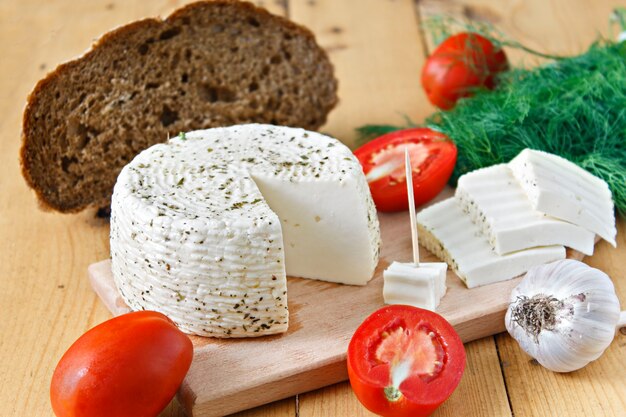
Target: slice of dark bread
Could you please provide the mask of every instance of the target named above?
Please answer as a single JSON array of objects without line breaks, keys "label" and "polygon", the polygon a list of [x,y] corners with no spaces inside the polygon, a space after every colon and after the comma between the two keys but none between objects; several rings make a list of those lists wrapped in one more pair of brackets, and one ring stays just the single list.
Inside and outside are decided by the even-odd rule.
[{"label": "slice of dark bread", "polygon": [[23,120],[21,159],[24,178],[37,194],[43,207],[73,213],[89,206],[103,207],[108,205],[118,173],[139,151],[184,131],[255,122],[318,129],[337,102],[337,84],[328,55],[317,45],[313,33],[302,27],[248,3],[228,0],[193,3],[180,9],[164,20],[146,19],[126,25],[106,34],[81,58],[61,65],[38,83],[29,97]]}]

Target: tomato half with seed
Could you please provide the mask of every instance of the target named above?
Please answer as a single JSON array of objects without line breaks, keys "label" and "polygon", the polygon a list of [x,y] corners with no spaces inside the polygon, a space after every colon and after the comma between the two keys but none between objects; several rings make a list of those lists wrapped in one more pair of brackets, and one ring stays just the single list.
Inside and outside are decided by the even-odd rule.
[{"label": "tomato half with seed", "polygon": [[104,322],[85,333],[68,349],[59,362],[53,374],[50,391],[52,407],[57,417],[153,417],[166,407],[175,394],[190,366],[193,354],[192,342],[171,320],[161,313],[149,311],[141,311],[123,315]]},{"label": "tomato half with seed", "polygon": [[427,128],[411,128],[392,132],[379,137],[357,149],[354,153],[362,165],[367,180],[377,209],[381,211],[395,211],[406,210],[408,206],[405,161],[405,148],[409,150],[412,169],[413,191],[417,207],[431,200],[442,190],[452,174],[457,159],[457,149],[454,143],[444,134]]},{"label": "tomato half with seed", "polygon": [[410,306],[400,305],[389,305],[378,310],[368,317],[355,332],[349,344],[347,359],[348,372],[351,385],[358,399],[369,410],[384,417],[423,417],[428,416],[451,395],[459,383],[465,369],[466,357],[462,341],[451,325],[442,317],[434,312]]},{"label": "tomato half with seed", "polygon": [[488,39],[478,34],[465,32],[454,35],[443,41],[427,59],[422,72],[422,85],[430,102],[441,109],[447,110],[452,108],[460,98],[470,96],[478,88],[494,89],[496,82],[496,75],[509,68],[508,61],[504,50],[496,46]]}]

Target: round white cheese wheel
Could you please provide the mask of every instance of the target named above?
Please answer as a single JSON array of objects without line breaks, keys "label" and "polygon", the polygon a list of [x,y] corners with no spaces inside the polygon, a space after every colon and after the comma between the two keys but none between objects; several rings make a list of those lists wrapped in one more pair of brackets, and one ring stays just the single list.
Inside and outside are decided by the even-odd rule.
[{"label": "round white cheese wheel", "polygon": [[110,237],[113,275],[121,295],[131,308],[161,311],[172,319],[186,332],[205,336],[226,337],[257,336],[285,332],[288,325],[286,275],[318,279],[347,284],[364,285],[372,276],[378,261],[380,234],[375,208],[359,163],[348,148],[335,139],[302,129],[253,124],[191,132],[143,151],[120,172],[113,194]]}]

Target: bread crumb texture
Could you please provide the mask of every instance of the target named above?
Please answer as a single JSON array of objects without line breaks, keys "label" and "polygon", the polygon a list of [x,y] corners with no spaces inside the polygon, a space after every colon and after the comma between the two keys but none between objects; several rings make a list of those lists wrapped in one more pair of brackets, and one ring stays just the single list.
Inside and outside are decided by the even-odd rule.
[{"label": "bread crumb texture", "polygon": [[23,121],[21,161],[25,179],[36,192],[43,207],[64,212],[75,212],[90,206],[108,206],[116,179],[123,166],[142,150],[184,131],[248,123],[263,123],[317,129],[326,121],[327,114],[337,103],[337,83],[327,54],[318,46],[312,33],[300,26],[248,3],[228,0],[192,3],[176,11],[165,20],[147,19],[132,23],[105,34],[84,57],[61,65],[37,84],[28,99]]}]

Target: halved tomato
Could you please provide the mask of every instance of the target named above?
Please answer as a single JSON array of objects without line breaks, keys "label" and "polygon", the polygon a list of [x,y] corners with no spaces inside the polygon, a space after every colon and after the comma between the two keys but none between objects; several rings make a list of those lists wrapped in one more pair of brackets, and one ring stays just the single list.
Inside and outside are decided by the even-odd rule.
[{"label": "halved tomato", "polygon": [[361,163],[378,211],[395,211],[406,210],[408,206],[405,167],[405,148],[409,149],[413,175],[413,189],[416,205],[424,204],[434,198],[443,188],[452,174],[457,159],[457,149],[454,143],[444,134],[427,128],[411,128],[392,132],[379,137],[357,149],[354,153]]},{"label": "halved tomato", "polygon": [[466,357],[462,341],[451,325],[442,317],[434,312],[406,305],[389,305],[378,310],[368,317],[358,328],[350,341],[347,358],[348,373],[351,385],[358,399],[369,410],[384,417],[423,417],[428,416],[451,395],[459,383],[465,369]]}]

